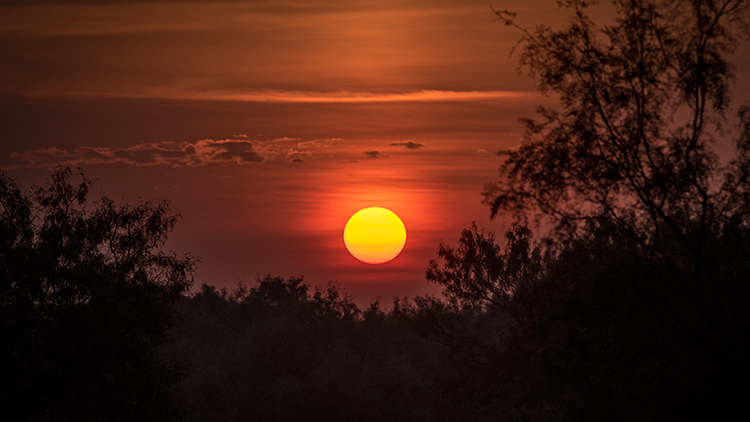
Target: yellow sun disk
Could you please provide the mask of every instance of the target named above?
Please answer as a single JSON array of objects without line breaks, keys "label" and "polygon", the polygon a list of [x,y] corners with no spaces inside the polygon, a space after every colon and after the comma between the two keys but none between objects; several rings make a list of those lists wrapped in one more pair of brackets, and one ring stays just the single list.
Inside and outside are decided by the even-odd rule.
[{"label": "yellow sun disk", "polygon": [[384,208],[372,207],[358,211],[348,221],[344,231],[344,241],[347,248],[354,257],[366,263],[377,264],[387,262],[399,255],[406,242],[406,231],[403,223],[395,213]]}]

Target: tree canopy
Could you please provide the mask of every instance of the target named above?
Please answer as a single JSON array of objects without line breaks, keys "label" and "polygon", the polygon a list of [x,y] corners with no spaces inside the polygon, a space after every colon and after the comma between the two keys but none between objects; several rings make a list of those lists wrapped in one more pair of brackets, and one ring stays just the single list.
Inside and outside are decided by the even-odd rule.
[{"label": "tree canopy", "polygon": [[[516,148],[502,151],[501,180],[486,185],[484,196],[493,216],[505,212],[517,216],[504,245],[496,245],[493,234],[465,229],[457,248],[442,245],[426,272],[427,279],[442,284],[449,306],[430,299],[417,302],[410,311],[416,316],[447,310],[453,317],[422,319],[418,329],[466,355],[483,355],[482,367],[499,375],[488,378],[485,385],[497,397],[516,397],[498,405],[526,420],[669,419],[683,417],[725,417],[746,412],[743,405],[750,393],[740,380],[750,375],[750,345],[745,334],[750,328],[750,200],[750,142],[750,113],[747,105],[739,106],[736,118],[730,114],[731,85],[735,70],[728,58],[749,35],[750,4],[743,0],[613,0],[617,15],[611,23],[599,26],[589,16],[587,2],[572,0],[563,3],[572,12],[569,22],[557,30],[543,24],[530,31],[518,25],[513,11],[495,11],[505,23],[522,30],[520,64],[538,79],[540,90],[560,96],[559,107],[538,107],[539,119],[525,119],[525,140]],[[533,239],[525,221],[531,216],[550,223],[553,229],[544,239]],[[731,138],[732,154],[719,153],[717,145]],[[492,332],[506,334],[501,342],[492,341]]]},{"label": "tree canopy", "polygon": [[77,183],[70,168],[58,168],[46,186],[25,191],[4,173],[0,174],[0,380],[0,405],[6,418],[18,420],[165,420],[173,416],[168,390],[179,374],[173,366],[160,358],[158,351],[167,338],[167,330],[173,323],[173,304],[190,287],[195,259],[162,251],[164,244],[176,221],[165,202],[139,201],[132,205],[118,205],[106,196],[93,203],[87,201],[92,182],[81,174]]},{"label": "tree canopy", "polygon": [[[484,194],[494,216],[499,212],[538,213],[553,217],[560,229],[578,227],[589,219],[607,218],[651,251],[678,265],[687,265],[699,277],[708,245],[724,233],[739,232],[747,236],[750,116],[745,105],[739,109],[740,128],[734,131],[728,115],[735,69],[728,57],[749,35],[750,4],[744,0],[705,0],[689,2],[670,0],[614,0],[618,17],[610,24],[598,26],[588,17],[586,1],[567,1],[573,13],[568,25],[558,30],[542,25],[531,31],[523,29],[521,65],[539,80],[539,89],[559,95],[561,108],[539,107],[539,120],[525,119],[526,139],[518,148],[503,152],[508,156],[501,169],[502,180],[487,185]],[[734,153],[729,157],[718,155],[715,144],[727,133],[734,133]],[[509,25],[516,25],[513,12],[497,11],[497,15]]]}]

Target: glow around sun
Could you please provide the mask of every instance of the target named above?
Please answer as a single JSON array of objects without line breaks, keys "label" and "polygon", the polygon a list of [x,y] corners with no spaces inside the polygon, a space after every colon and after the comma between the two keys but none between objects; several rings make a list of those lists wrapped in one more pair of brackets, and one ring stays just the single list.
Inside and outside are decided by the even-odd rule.
[{"label": "glow around sun", "polygon": [[390,210],[379,207],[371,207],[360,210],[350,217],[344,229],[344,242],[347,249],[356,259],[369,264],[380,264],[390,261],[400,254],[406,242],[406,229],[400,218]]}]

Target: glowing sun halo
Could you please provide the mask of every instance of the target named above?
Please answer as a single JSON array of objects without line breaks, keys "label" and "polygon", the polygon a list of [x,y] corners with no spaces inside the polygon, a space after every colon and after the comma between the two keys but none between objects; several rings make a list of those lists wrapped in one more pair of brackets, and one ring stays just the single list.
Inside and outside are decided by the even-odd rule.
[{"label": "glowing sun halo", "polygon": [[344,243],[349,252],[360,261],[371,264],[379,264],[387,262],[395,258],[402,250],[406,241],[406,232],[404,224],[396,214],[387,209],[379,207],[371,207],[360,210],[350,217],[344,229]]}]

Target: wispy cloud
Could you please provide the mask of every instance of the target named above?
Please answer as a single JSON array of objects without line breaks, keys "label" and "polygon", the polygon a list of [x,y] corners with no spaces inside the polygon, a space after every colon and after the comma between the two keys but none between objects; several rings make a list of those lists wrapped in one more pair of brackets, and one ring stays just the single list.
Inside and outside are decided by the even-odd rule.
[{"label": "wispy cloud", "polygon": [[[297,163],[333,157],[332,153],[345,154],[354,154],[345,148],[334,152],[332,149],[350,142],[342,138],[315,139],[311,141],[304,141],[300,138],[288,137],[275,138],[271,140],[251,140],[245,135],[237,135],[227,139],[205,139],[195,142],[177,142],[143,143],[122,148],[100,147],[80,147],[73,150],[51,147],[13,153],[5,157],[0,157],[0,169],[7,170],[23,168],[35,168],[65,165],[69,166],[114,163],[121,163],[138,166],[148,166],[163,165],[178,167],[195,167],[219,164],[247,165],[277,160],[282,160],[292,163]],[[377,151],[368,151],[364,153],[370,158],[388,157]]]},{"label": "wispy cloud", "polygon": [[133,98],[155,98],[185,100],[202,100],[277,103],[377,103],[422,102],[468,101],[527,98],[539,94],[523,91],[472,91],[426,90],[398,93],[347,92],[349,91],[326,92],[284,91],[270,90],[246,92],[233,92],[202,90],[193,91],[180,88],[159,87],[159,88],[144,89],[139,93],[111,92],[37,92],[36,96],[112,97]]},{"label": "wispy cloud", "polygon": [[298,143],[297,146],[300,148],[329,148],[337,146],[346,141],[341,138],[330,138],[328,139],[315,139],[311,141],[307,141]]},{"label": "wispy cloud", "polygon": [[134,145],[126,148],[103,148],[81,147],[71,151],[57,148],[45,148],[11,154],[6,158],[0,159],[0,167],[7,169],[38,167],[57,165],[73,165],[115,163],[124,163],[139,166],[164,165],[177,166],[201,166],[219,163],[234,163],[239,164],[262,163],[266,158],[259,142],[242,139],[232,139],[218,140],[206,139],[193,143],[178,143],[170,142]]},{"label": "wispy cloud", "polygon": [[0,42],[5,46],[0,74],[0,90],[28,97],[111,97],[292,103],[366,103],[448,101],[472,101],[527,96],[516,83],[501,83],[505,76],[496,72],[506,58],[488,51],[509,51],[516,41],[499,33],[490,10],[480,1],[435,0],[427,8],[419,2],[356,0],[327,0],[308,2],[293,0],[213,1],[203,0],[175,3],[164,0],[137,1],[111,0],[103,3],[30,0],[16,6],[0,6]]},{"label": "wispy cloud", "polygon": [[276,138],[272,140],[272,142],[277,143],[296,142],[298,142],[302,140],[299,138],[286,137],[282,137],[280,138]]},{"label": "wispy cloud", "polygon": [[304,162],[312,156],[312,153],[308,151],[298,151],[290,148],[286,155],[287,160],[292,163],[297,163]]}]

